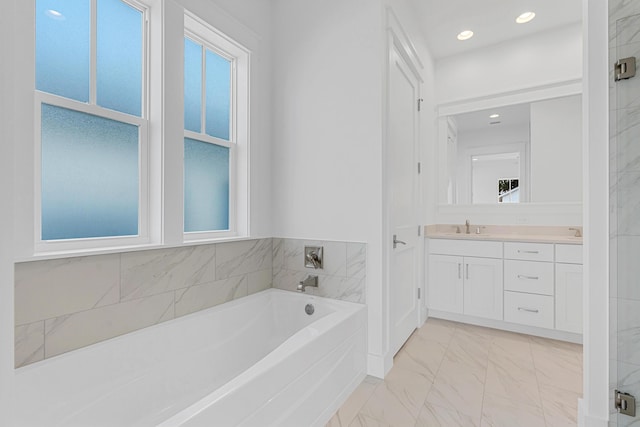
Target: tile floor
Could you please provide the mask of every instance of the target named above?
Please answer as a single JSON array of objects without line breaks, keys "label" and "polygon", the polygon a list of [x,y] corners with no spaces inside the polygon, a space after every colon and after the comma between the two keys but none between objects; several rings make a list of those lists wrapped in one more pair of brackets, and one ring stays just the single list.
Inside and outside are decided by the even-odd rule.
[{"label": "tile floor", "polygon": [[395,357],[394,366],[384,381],[368,376],[328,423],[327,427],[391,426],[398,427],[475,426],[490,427],[551,427],[576,425],[577,402],[582,390],[582,346],[563,342],[430,318],[424,326],[415,332]]}]

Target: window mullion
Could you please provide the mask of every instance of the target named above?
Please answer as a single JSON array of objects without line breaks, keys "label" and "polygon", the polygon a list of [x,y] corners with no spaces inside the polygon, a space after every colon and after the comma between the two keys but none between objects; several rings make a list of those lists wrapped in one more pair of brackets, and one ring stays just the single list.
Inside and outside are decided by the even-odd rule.
[{"label": "window mullion", "polygon": [[89,79],[90,85],[89,104],[97,105],[97,0],[91,0],[90,42],[90,77]]},{"label": "window mullion", "polygon": [[203,45],[201,50],[202,54],[201,91],[201,106],[202,104],[201,113],[201,133],[206,135],[206,49],[204,45]]}]

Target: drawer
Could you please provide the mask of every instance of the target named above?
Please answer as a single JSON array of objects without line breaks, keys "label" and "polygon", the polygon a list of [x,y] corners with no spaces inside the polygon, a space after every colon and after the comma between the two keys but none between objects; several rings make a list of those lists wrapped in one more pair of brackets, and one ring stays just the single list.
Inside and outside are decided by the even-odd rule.
[{"label": "drawer", "polygon": [[538,243],[510,242],[504,242],[504,258],[509,259],[535,261],[541,261],[554,262],[554,244]]},{"label": "drawer", "polygon": [[550,296],[537,295],[517,292],[504,291],[504,320],[509,322],[551,329],[554,329],[554,298]]},{"label": "drawer", "polygon": [[493,258],[503,258],[503,243],[494,241],[469,241],[461,240],[439,239],[429,239],[428,248],[429,246],[429,253],[436,254],[462,256]]},{"label": "drawer", "polygon": [[583,263],[583,245],[578,245],[556,244],[555,253],[555,258],[556,262],[562,263],[581,264]]},{"label": "drawer", "polygon": [[554,264],[546,262],[504,260],[504,286],[505,290],[547,295],[554,295]]}]

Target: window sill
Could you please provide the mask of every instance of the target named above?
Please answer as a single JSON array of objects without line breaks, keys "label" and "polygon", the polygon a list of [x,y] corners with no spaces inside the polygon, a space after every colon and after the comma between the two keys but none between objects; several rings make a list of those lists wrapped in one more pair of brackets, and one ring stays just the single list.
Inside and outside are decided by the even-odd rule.
[{"label": "window sill", "polygon": [[159,244],[155,243],[126,246],[111,247],[91,249],[83,249],[59,251],[41,252],[36,253],[32,256],[14,259],[14,263],[49,260],[88,256],[114,254],[143,251],[162,249],[167,249],[231,242],[257,239],[259,237],[241,236],[226,236],[217,238],[196,240],[186,241],[180,244]]}]

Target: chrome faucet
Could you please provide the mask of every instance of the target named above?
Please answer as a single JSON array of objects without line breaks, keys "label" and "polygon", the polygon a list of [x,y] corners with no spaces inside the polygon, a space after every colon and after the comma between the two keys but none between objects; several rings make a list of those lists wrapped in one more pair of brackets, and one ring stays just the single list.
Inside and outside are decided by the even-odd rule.
[{"label": "chrome faucet", "polygon": [[470,221],[467,219],[465,223],[466,230],[465,232],[466,234],[470,234]]},{"label": "chrome faucet", "polygon": [[302,281],[300,281],[297,287],[297,290],[301,292],[305,292],[305,288],[308,287],[318,287],[318,276],[314,275],[309,275],[307,278]]}]

